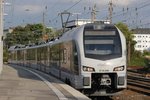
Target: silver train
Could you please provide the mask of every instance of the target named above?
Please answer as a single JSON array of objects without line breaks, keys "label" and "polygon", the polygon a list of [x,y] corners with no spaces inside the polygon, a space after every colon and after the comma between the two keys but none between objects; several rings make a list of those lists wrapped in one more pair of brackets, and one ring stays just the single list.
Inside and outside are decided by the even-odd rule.
[{"label": "silver train", "polygon": [[89,23],[72,29],[64,33],[59,39],[55,39],[44,44],[31,46],[13,46],[9,48],[10,57],[9,59],[9,63],[16,64],[36,69],[52,75],[60,79],[69,84],[73,87],[81,91],[85,94],[89,96],[94,96],[111,95],[115,94],[119,92],[127,87],[126,64],[126,41],[124,36],[122,32],[115,26],[110,24],[98,23]]}]

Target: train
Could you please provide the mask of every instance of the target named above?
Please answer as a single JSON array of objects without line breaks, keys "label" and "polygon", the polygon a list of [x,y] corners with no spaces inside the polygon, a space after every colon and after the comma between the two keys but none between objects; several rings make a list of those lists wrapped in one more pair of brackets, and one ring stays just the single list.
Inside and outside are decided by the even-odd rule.
[{"label": "train", "polygon": [[60,79],[70,85],[76,89],[89,96],[104,96],[113,95],[119,93],[127,87],[127,79],[126,62],[127,64],[126,57],[126,40],[124,35],[115,25],[102,22],[96,22],[92,23],[87,23],[71,29],[64,33],[58,38],[53,39],[43,44],[35,45],[21,45],[11,46],[9,49],[9,63],[13,64],[17,64],[26,67],[32,68],[46,73],[54,76]]}]

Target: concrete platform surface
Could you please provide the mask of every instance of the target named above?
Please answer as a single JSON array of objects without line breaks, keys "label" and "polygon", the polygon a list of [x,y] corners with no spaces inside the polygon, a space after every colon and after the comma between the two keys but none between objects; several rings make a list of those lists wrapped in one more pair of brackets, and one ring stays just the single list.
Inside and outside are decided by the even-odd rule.
[{"label": "concrete platform surface", "polygon": [[91,100],[76,90],[60,81],[53,77],[39,72],[37,71],[26,68],[24,68],[20,66],[16,66],[4,65],[2,73],[0,76],[0,100]]}]

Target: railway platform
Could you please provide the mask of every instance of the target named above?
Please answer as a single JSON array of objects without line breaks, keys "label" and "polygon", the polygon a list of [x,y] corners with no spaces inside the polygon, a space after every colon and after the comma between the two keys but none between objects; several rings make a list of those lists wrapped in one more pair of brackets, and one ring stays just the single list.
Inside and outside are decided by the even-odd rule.
[{"label": "railway platform", "polygon": [[3,65],[3,70],[0,76],[0,100],[90,100],[90,99],[78,91],[69,86],[55,78],[49,75],[44,74],[35,70],[30,69],[21,67],[22,66],[10,65]]}]

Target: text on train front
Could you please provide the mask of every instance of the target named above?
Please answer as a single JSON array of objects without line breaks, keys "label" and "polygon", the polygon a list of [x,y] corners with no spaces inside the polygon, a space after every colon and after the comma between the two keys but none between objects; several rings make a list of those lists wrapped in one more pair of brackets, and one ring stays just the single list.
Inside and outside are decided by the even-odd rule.
[{"label": "text on train front", "polygon": [[90,58],[102,60],[109,60],[109,59],[121,57],[122,53],[121,43],[118,31],[116,29],[110,30],[106,30],[100,29],[102,30],[85,30],[84,35],[84,43],[85,57]]}]

